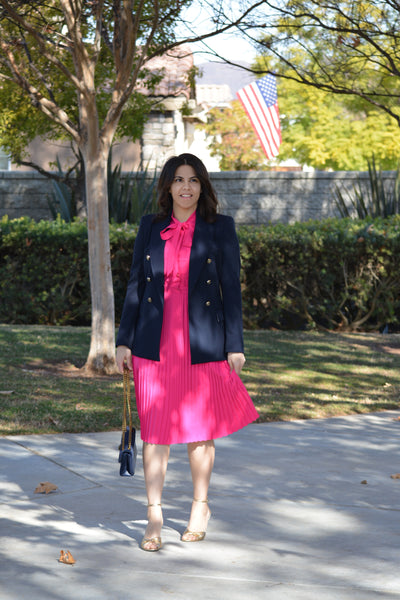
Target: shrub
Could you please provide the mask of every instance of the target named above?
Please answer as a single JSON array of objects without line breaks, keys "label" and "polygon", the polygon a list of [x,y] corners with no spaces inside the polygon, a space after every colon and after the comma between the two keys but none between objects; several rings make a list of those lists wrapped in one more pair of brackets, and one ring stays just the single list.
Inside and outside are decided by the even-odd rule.
[{"label": "shrub", "polygon": [[[61,220],[36,222],[28,218],[23,218],[10,221],[5,216],[0,223],[0,321],[10,323],[22,323],[89,325],[91,321],[91,307],[88,265],[87,229],[85,222],[76,220],[71,223],[66,223]],[[110,229],[111,258],[113,267],[116,313],[120,314],[131,262],[131,257],[137,226],[112,225]]]},{"label": "shrub", "polygon": [[[139,223],[142,216],[156,211],[157,203],[156,198],[157,172],[150,173],[147,166],[140,165],[140,171],[122,174],[122,163],[112,168],[112,150],[110,150],[107,165],[107,189],[109,216],[110,223],[126,223],[134,224]],[[85,202],[79,202],[79,195],[76,190],[82,191],[79,184],[82,179],[83,160],[78,161],[74,169],[70,170],[67,175],[63,174],[60,161],[57,156],[58,175],[66,181],[53,181],[53,194],[48,200],[49,209],[54,220],[59,217],[66,222],[72,222],[76,217],[85,218],[87,214]]]},{"label": "shrub", "polygon": [[108,194],[109,216],[111,223],[139,223],[142,215],[153,213],[157,211],[156,193],[157,177],[156,171],[150,176],[147,165],[143,170],[122,175],[121,164],[116,166],[112,171],[111,165],[112,155],[110,151],[108,163]]},{"label": "shrub", "polygon": [[[281,224],[257,227],[239,227],[238,232],[241,249],[244,323],[246,328],[264,328],[271,327],[293,329],[313,327],[332,330],[360,330],[377,329],[387,324],[395,328],[400,319],[400,215],[388,218],[371,220],[333,219],[288,225]],[[89,325],[91,320],[88,268],[86,223],[77,220],[67,224],[61,220],[36,222],[27,218],[10,221],[5,216],[0,223],[0,322]],[[128,279],[137,225],[110,224],[110,244],[115,298],[116,322],[119,320]]]},{"label": "shrub", "polygon": [[[383,218],[400,213],[400,168],[397,169],[394,179],[385,180],[383,171],[377,169],[374,157],[368,163],[368,179],[364,182],[359,176],[355,186],[348,192],[343,192],[337,185],[335,190],[334,197],[335,203],[342,217],[354,217],[360,219],[383,217]],[[347,202],[345,197],[347,194]]]},{"label": "shrub", "polygon": [[239,229],[243,268],[242,272],[245,327],[267,327],[292,328],[318,327],[323,329],[344,330],[375,329],[389,323],[396,324],[400,316],[400,274],[397,267],[400,257],[400,217],[364,221],[357,221],[350,219],[331,219],[320,222],[314,221],[292,225],[278,225]]},{"label": "shrub", "polygon": [[18,323],[85,324],[90,313],[90,300],[88,270],[86,224],[79,222],[68,224],[60,220],[35,222],[27,217],[11,221],[4,217],[1,222],[0,267],[0,321]]}]

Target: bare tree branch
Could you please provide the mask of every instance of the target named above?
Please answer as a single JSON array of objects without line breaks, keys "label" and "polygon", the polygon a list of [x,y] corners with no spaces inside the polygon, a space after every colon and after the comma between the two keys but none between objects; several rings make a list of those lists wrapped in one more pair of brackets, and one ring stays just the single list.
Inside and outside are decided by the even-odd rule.
[{"label": "bare tree branch", "polygon": [[[4,7],[10,15],[10,16],[21,28],[31,35],[37,44],[38,48],[44,57],[66,76],[73,84],[78,89],[82,92],[84,91],[83,85],[81,88],[81,82],[54,53],[54,41],[51,41],[50,46],[50,50],[47,46],[47,41],[40,31],[39,32],[15,10],[14,9],[7,0],[1,0],[0,5]],[[60,0],[61,4],[66,4],[65,0]]]}]

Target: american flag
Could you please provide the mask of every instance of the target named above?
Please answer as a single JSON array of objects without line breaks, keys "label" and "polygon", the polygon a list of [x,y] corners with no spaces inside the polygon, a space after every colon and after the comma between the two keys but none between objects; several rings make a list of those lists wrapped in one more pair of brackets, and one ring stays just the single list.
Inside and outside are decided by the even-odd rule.
[{"label": "american flag", "polygon": [[270,159],[278,155],[281,141],[281,135],[277,93],[276,80],[273,75],[268,75],[251,83],[238,91],[237,95],[243,106],[261,143],[267,158]]}]

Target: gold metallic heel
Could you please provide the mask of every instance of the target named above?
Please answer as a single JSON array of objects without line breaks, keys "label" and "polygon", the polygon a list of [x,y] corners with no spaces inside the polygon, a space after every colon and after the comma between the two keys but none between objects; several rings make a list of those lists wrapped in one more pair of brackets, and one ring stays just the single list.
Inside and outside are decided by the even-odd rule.
[{"label": "gold metallic heel", "polygon": [[[183,534],[181,538],[181,541],[186,542],[198,542],[204,540],[204,539],[206,535],[206,531],[192,531],[187,528]],[[204,503],[208,504],[208,499],[205,500],[193,499],[193,502]],[[211,511],[208,512],[207,523],[210,518],[211,516]]]},{"label": "gold metallic heel", "polygon": [[[140,546],[142,550],[149,552],[154,552],[159,551],[162,547],[162,542],[161,537],[154,537],[148,538],[144,537],[141,542]],[[148,508],[152,507],[159,506],[161,507],[161,503],[157,504],[148,504]],[[155,546],[153,547],[146,547],[146,545],[150,545],[150,544]]]}]

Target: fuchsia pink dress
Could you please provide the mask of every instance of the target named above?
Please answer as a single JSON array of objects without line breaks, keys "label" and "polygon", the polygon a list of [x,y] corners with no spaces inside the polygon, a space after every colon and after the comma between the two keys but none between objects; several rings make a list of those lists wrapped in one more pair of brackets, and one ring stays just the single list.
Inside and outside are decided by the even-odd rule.
[{"label": "fuchsia pink dress", "polygon": [[243,383],[238,375],[232,371],[226,361],[191,364],[189,336],[188,301],[188,275],[190,253],[196,218],[196,212],[183,224],[173,217],[169,226],[161,232],[162,239],[166,241],[164,253],[164,307],[162,331],[160,345],[160,362],[133,356],[133,365],[137,407],[141,425],[141,436],[143,441],[155,444],[166,444],[196,442],[208,440],[228,435],[257,419],[258,415]]}]

